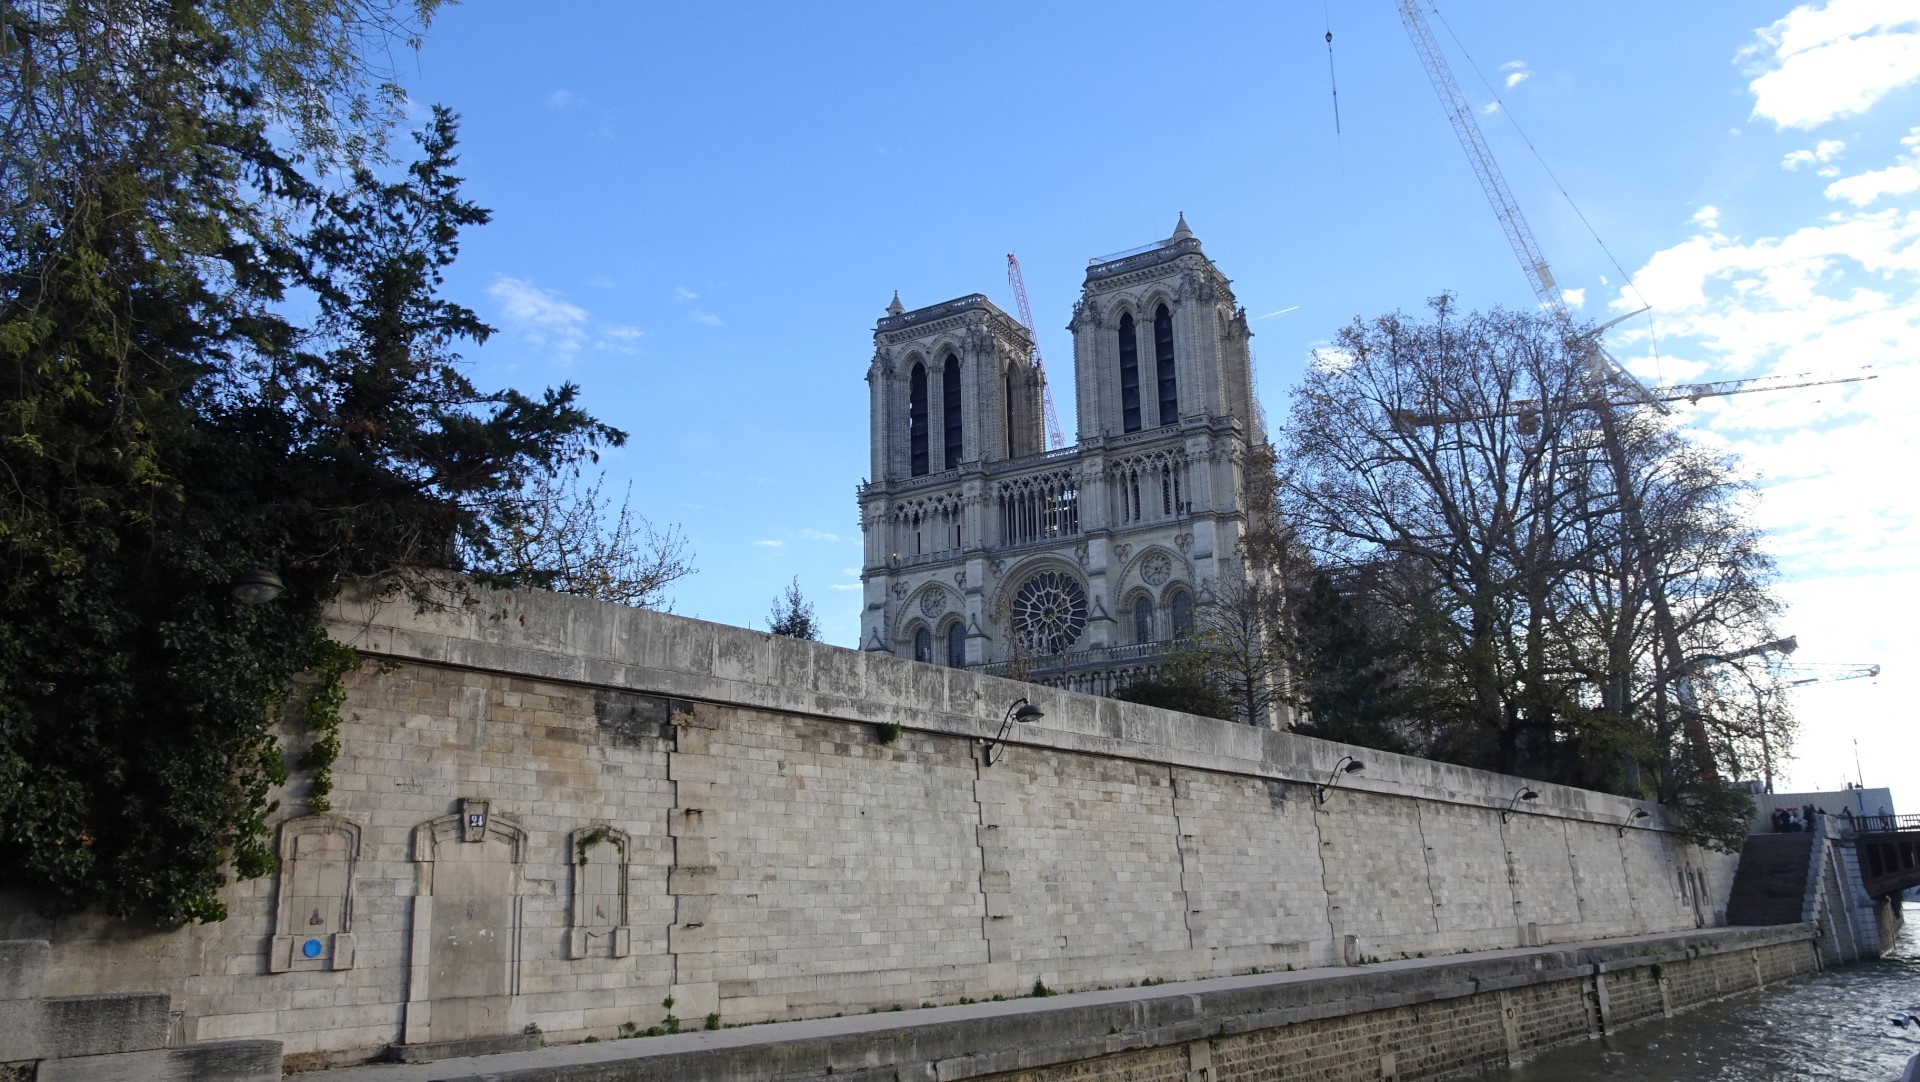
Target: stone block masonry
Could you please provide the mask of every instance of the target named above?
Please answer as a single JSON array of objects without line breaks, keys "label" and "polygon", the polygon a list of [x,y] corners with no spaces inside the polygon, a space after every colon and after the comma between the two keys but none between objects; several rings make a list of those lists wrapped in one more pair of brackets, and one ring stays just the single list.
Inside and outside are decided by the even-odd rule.
[{"label": "stone block masonry", "polygon": [[1059,996],[767,1025],[646,1040],[574,1045],[407,1069],[347,1069],[328,1082],[614,1082],[899,1082],[903,1079],[1008,1082],[1362,1082],[1457,1077],[1519,1062],[1555,1045],[1598,1036],[1763,985],[1762,970],[1798,978],[1819,967],[1811,928],[1788,926],[1771,929],[1727,929],[1611,940],[1556,948],[1496,950],[1442,959],[1403,960],[1362,967],[1208,979],[1161,987],[1102,990]]},{"label": "stone block masonry", "polygon": [[[310,815],[301,778],[283,792],[279,874],[229,888],[227,922],[170,933],[136,933],[90,917],[41,922],[20,902],[0,912],[11,934],[50,940],[49,995],[157,988],[171,995],[181,1040],[278,1038],[296,1067],[354,1061],[396,1045],[441,1053],[490,1046],[533,1027],[554,1041],[678,1026],[810,1018],[1027,993],[1321,967],[1691,929],[1718,921],[1733,860],[1686,846],[1660,810],[1631,822],[1632,801],[707,623],[544,594],[475,592],[450,612],[349,600],[334,613],[334,633],[373,661],[350,679],[330,811]],[[1045,710],[986,767],[979,746],[1021,695]],[[1498,1020],[1458,1025],[1461,1042],[1493,1040]],[[1367,766],[1327,787],[1334,763],[1351,753]],[[1541,793],[1504,822],[1501,811],[1523,785]]]}]

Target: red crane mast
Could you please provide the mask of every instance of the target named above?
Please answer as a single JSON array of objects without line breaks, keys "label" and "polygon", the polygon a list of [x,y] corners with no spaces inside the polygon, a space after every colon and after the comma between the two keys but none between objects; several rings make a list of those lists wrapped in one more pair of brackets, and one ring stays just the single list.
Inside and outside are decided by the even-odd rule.
[{"label": "red crane mast", "polygon": [[1028,331],[1033,342],[1032,364],[1039,372],[1043,393],[1044,413],[1048,450],[1054,450],[1066,445],[1049,386],[1046,380],[1037,331],[1031,312],[1020,265],[1015,254],[1007,253],[1007,277],[1015,297],[1019,319]]}]

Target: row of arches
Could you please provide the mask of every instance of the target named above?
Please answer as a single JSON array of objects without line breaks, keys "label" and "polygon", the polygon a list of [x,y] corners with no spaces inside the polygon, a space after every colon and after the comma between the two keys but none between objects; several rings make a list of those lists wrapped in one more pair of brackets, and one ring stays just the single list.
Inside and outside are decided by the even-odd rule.
[{"label": "row of arches", "polygon": [[1186,513],[1190,510],[1191,488],[1187,462],[1183,457],[1163,452],[1120,460],[1110,466],[1108,472],[1112,482],[1111,514],[1115,523],[1126,524],[1166,520]]},{"label": "row of arches", "polygon": [[[1145,400],[1149,405],[1157,427],[1178,422],[1179,410],[1172,317],[1165,303],[1157,306],[1152,320],[1153,358],[1152,382],[1146,389]],[[1129,312],[1122,315],[1118,327],[1118,345],[1123,431],[1129,433],[1141,430],[1143,426],[1143,391],[1138,336],[1133,315]]]},{"label": "row of arches", "polygon": [[[932,414],[936,404],[932,397],[934,370],[915,355],[908,373],[907,426],[910,477],[926,476],[936,470],[950,470],[961,466],[966,447],[966,426],[963,397],[964,367],[957,352],[949,350],[938,366],[939,392],[937,425]],[[1024,381],[1038,377],[1018,363],[1008,363],[1000,373],[1001,414],[1004,424],[1004,446],[997,448],[982,445],[976,433],[976,456],[1003,454],[1011,458],[1044,450],[1044,439],[1038,435],[1028,438],[1020,435],[1024,423],[1018,404],[1028,391]],[[940,444],[933,443],[936,435],[941,436]]]},{"label": "row of arches", "polygon": [[[929,372],[926,365],[916,359],[910,371],[908,421],[911,476],[923,476],[930,472]],[[958,355],[949,351],[941,365],[941,397],[944,443],[941,469],[951,469],[959,466],[963,450],[963,424],[961,406],[961,370]]]},{"label": "row of arches", "polygon": [[1194,605],[1192,592],[1183,585],[1176,584],[1164,590],[1160,604],[1144,589],[1137,590],[1130,597],[1127,605],[1132,643],[1145,644],[1172,639],[1182,639],[1191,635],[1194,627]]},{"label": "row of arches", "polygon": [[[966,667],[966,653],[965,649],[966,631],[964,622],[956,617],[946,622],[939,632],[939,640],[944,646],[944,664],[949,667],[962,668]],[[936,639],[934,631],[924,624],[917,627],[912,636],[914,661],[933,664]]]},{"label": "row of arches", "polygon": [[934,497],[930,499],[914,500],[895,509],[890,516],[894,527],[894,538],[890,551],[897,556],[910,557],[956,550],[963,546],[964,511],[959,501],[951,498]]}]

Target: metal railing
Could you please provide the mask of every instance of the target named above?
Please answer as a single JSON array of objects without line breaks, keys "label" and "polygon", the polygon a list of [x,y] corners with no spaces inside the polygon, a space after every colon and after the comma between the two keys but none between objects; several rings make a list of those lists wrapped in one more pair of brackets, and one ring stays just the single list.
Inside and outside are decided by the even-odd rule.
[{"label": "metal railing", "polygon": [[990,302],[984,294],[977,293],[907,312],[900,315],[880,318],[877,325],[880,330],[892,330],[902,328],[962,311],[990,308]]},{"label": "metal railing", "polygon": [[[1857,814],[1850,816],[1855,834],[1868,834],[1906,832],[1911,831],[1920,832],[1920,814],[1896,815]],[[1845,823],[1849,817],[1829,814],[1828,819]]]}]

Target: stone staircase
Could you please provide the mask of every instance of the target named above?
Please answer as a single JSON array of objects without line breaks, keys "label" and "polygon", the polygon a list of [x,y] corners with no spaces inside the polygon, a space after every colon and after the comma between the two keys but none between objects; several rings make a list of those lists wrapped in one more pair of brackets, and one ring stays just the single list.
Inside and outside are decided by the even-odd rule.
[{"label": "stone staircase", "polygon": [[1773,925],[1799,923],[1806,920],[1806,907],[1815,834],[1810,832],[1751,834],[1744,844],[1728,903],[1727,920],[1730,925]]},{"label": "stone staircase", "polygon": [[170,997],[163,993],[119,993],[71,996],[43,995],[50,946],[43,940],[0,940],[0,1082],[277,1082],[281,1077],[281,1042],[268,1040],[241,1040],[168,1047],[171,1018]]}]

